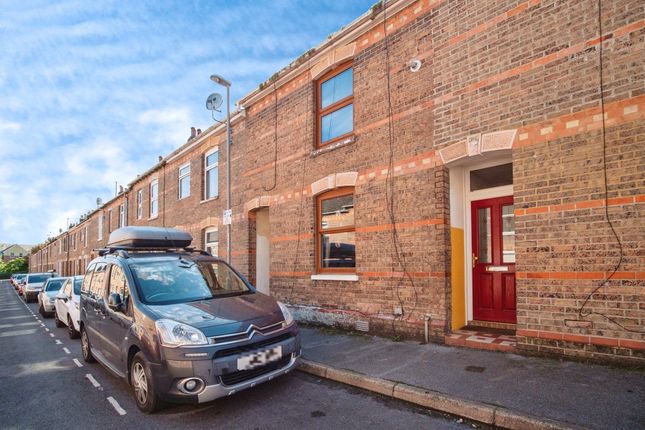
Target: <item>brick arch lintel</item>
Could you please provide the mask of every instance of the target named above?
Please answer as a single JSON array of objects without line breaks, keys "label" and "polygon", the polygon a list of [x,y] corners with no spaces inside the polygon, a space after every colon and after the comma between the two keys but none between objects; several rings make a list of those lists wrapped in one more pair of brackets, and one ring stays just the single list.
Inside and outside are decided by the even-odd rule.
[{"label": "brick arch lintel", "polygon": [[442,161],[446,165],[468,157],[478,156],[488,152],[499,151],[511,151],[515,138],[518,129],[509,129],[489,133],[469,135],[466,139],[452,144],[443,148],[438,151]]},{"label": "brick arch lintel", "polygon": [[355,187],[358,176],[358,172],[343,172],[328,175],[328,176],[312,183],[310,187],[312,196],[315,196],[324,192],[343,187]]},{"label": "brick arch lintel", "polygon": [[342,63],[353,58],[356,51],[356,42],[353,42],[337,48],[331,51],[315,64],[311,68],[310,72],[312,80],[316,80],[325,73]]},{"label": "brick arch lintel", "polygon": [[244,204],[244,212],[246,213],[257,210],[262,208],[269,207],[270,203],[270,196],[261,196],[250,200]]}]

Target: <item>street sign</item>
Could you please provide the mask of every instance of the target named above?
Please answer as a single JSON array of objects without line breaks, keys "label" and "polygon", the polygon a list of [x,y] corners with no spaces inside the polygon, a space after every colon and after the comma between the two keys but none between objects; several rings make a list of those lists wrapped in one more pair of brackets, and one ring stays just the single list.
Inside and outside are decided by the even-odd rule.
[{"label": "street sign", "polygon": [[223,225],[231,225],[232,223],[232,209],[227,209],[223,211]]}]

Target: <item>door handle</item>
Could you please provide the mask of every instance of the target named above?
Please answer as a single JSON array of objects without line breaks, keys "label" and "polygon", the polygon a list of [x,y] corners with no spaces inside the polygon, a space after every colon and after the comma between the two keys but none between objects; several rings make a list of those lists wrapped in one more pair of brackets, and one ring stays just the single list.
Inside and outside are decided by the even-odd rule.
[{"label": "door handle", "polygon": [[477,262],[478,258],[475,254],[476,253],[472,253],[472,267],[474,268]]}]

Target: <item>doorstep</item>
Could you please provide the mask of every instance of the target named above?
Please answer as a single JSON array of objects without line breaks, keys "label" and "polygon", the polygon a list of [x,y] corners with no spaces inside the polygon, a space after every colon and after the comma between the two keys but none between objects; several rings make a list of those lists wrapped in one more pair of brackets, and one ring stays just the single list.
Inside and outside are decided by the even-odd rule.
[{"label": "doorstep", "polygon": [[495,330],[484,327],[465,327],[465,328],[453,331],[445,336],[445,344],[452,346],[460,346],[485,350],[507,352],[515,352],[517,343],[514,331],[508,330]]}]

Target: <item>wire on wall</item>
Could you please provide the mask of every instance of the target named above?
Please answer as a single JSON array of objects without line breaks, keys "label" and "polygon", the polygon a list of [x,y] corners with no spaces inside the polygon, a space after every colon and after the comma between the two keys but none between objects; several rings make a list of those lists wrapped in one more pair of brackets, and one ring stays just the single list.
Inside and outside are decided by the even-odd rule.
[{"label": "wire on wall", "polygon": [[276,84],[277,78],[273,82],[274,104],[274,149],[273,174],[274,172],[273,185],[268,188],[263,185],[263,190],[266,192],[271,191],[275,189],[277,185],[277,168],[278,146],[278,96],[276,88]]},{"label": "wire on wall", "polygon": [[[396,258],[396,265],[394,259],[392,262],[392,273],[397,268],[397,264],[403,269],[403,273],[412,286],[414,298],[414,304],[412,310],[408,313],[411,315],[416,311],[418,300],[418,295],[415,283],[407,268],[405,255],[401,251],[401,246],[398,231],[396,224],[395,205],[395,195],[393,171],[394,171],[394,138],[393,115],[391,89],[391,79],[389,47],[389,36],[387,32],[387,21],[386,0],[382,0],[383,14],[384,43],[387,91],[388,121],[388,140],[389,144],[388,153],[388,169],[386,177],[386,192],[387,210],[392,228],[392,240]],[[402,311],[404,311],[404,303],[400,291],[400,286],[395,277],[392,277],[395,286],[394,290]],[[395,335],[395,317],[392,321],[392,330]]]},{"label": "wire on wall", "polygon": [[611,281],[623,263],[624,257],[624,251],[622,242],[616,231],[609,214],[608,193],[607,143],[606,138],[605,106],[604,99],[603,53],[602,4],[601,0],[597,0],[598,26],[600,38],[599,49],[599,84],[602,125],[601,133],[603,154],[604,201],[605,217],[607,223],[615,239],[619,249],[619,260],[605,279],[589,293],[578,310],[578,314],[579,318],[584,318],[594,314],[602,317],[628,332],[643,333],[643,331],[629,329],[611,317],[603,313],[590,310],[585,312],[585,308],[594,295]]},{"label": "wire on wall", "polygon": [[[305,216],[303,213],[303,208],[305,199],[304,186],[305,188],[306,171],[307,151],[305,150],[302,161],[302,167],[300,191],[301,191],[299,206],[297,238],[292,272],[296,272],[300,249],[301,237],[302,221]],[[308,99],[306,100],[304,109],[305,115],[305,124],[303,130],[304,135],[303,142],[308,142],[309,130],[308,132],[310,108],[314,103]],[[297,281],[295,276],[294,276],[288,296],[287,300],[288,304],[291,300],[294,288]],[[311,54],[307,61],[307,70],[310,71],[311,58]]]}]

